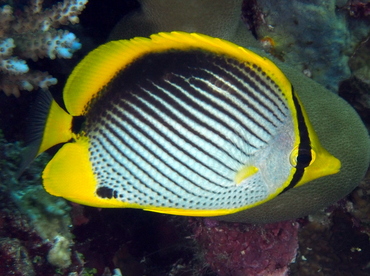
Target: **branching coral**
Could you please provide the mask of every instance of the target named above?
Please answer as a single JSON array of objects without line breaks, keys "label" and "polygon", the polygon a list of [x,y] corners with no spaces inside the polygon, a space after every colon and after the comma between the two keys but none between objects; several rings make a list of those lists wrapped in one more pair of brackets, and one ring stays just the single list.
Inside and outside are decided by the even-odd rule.
[{"label": "branching coral", "polygon": [[52,85],[56,84],[57,80],[47,73],[30,69],[26,62],[27,58],[37,62],[38,59],[47,57],[51,59],[60,58],[71,58],[74,52],[82,46],[74,34],[66,30],[57,30],[60,25],[74,24],[79,22],[78,16],[85,7],[87,0],[65,0],[54,5],[49,9],[43,9],[43,0],[31,0],[29,5],[22,11],[15,12],[13,7],[9,4],[5,5],[0,8],[0,89],[8,95],[12,94],[18,97],[20,94],[20,90],[31,90],[39,88],[45,89]]}]

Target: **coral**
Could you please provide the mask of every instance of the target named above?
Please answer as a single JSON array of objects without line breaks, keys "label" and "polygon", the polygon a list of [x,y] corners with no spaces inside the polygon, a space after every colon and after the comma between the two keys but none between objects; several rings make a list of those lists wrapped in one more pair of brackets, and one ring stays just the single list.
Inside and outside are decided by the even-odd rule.
[{"label": "coral", "polygon": [[73,271],[80,271],[83,264],[79,259],[77,253],[73,248],[73,237],[70,231],[72,222],[69,213],[71,209],[65,200],[51,196],[44,191],[41,184],[41,172],[49,157],[43,153],[26,171],[18,181],[15,176],[20,159],[22,148],[19,143],[7,143],[0,130],[0,181],[0,275],[38,275],[42,276],[51,275],[58,268],[66,274]]},{"label": "coral", "polygon": [[69,227],[71,224],[71,219],[69,215],[70,207],[65,200],[60,198],[51,196],[47,193],[45,191],[41,185],[34,185],[29,187],[19,188],[10,192],[14,201],[18,206],[22,213],[27,214],[40,236],[44,238],[52,241],[62,235],[71,240],[71,235],[69,231]]},{"label": "coral", "polygon": [[353,208],[349,209],[351,214],[356,220],[365,225],[370,226],[370,170],[369,170],[366,177],[365,178],[357,188],[352,192],[350,196],[350,200],[353,204]]},{"label": "coral", "polygon": [[288,271],[288,265],[295,260],[298,246],[298,223],[289,221],[263,225],[259,225],[243,224],[220,222],[209,219],[201,219],[194,222],[194,238],[204,255],[204,260],[218,276],[267,275],[287,275]]},{"label": "coral", "polygon": [[46,155],[41,156],[21,178],[18,182],[14,177],[17,170],[20,154],[22,150],[19,143],[12,144],[8,144],[0,132],[0,138],[1,160],[0,164],[2,173],[0,180],[0,184],[8,200],[15,204],[20,212],[28,217],[29,223],[40,238],[44,240],[54,248],[60,248],[60,240],[64,239],[68,241],[68,250],[72,243],[72,236],[70,232],[70,227],[72,223],[69,213],[71,208],[64,199],[54,197],[45,192],[43,188],[40,184],[41,180],[41,171],[45,163],[48,159]]},{"label": "coral", "polygon": [[[365,70],[356,71],[354,76],[342,82],[339,88],[339,95],[342,97],[354,107],[361,117],[365,125],[370,129],[370,81],[364,81],[359,75],[360,71],[364,72]],[[366,69],[365,67],[362,69]]]},{"label": "coral", "polygon": [[71,58],[74,52],[82,47],[75,35],[67,30],[60,30],[56,29],[61,25],[65,25],[69,23],[75,24],[79,21],[78,16],[85,7],[87,0],[66,0],[56,3],[49,9],[43,9],[43,0],[31,0],[29,6],[25,7],[23,11],[19,10],[14,11],[14,7],[10,4],[4,5],[0,8],[0,90],[2,90],[8,95],[12,94],[18,97],[21,89],[30,91],[38,88],[47,89],[48,87],[57,83],[57,79],[52,77],[48,73],[30,69],[26,61],[28,59],[36,60],[47,57],[51,59],[60,58]]},{"label": "coral", "polygon": [[271,38],[275,44],[273,49],[269,46],[267,50],[277,57],[305,73],[333,92],[337,92],[339,83],[350,76],[351,72],[348,62],[350,57],[360,42],[370,35],[370,23],[368,15],[370,9],[369,4],[356,1],[333,0],[329,1],[300,1],[296,0],[290,1],[280,0],[276,1],[264,0],[245,0],[249,4],[244,6],[243,13],[246,21],[257,39],[264,41],[266,37]]},{"label": "coral", "polygon": [[342,82],[339,88],[339,95],[343,97],[346,100],[354,107],[361,117],[366,126],[370,129],[370,68],[369,64],[370,56],[370,36],[368,36],[356,49],[349,60],[349,65],[352,72],[352,77]]},{"label": "coral", "polygon": [[349,12],[350,16],[357,17],[365,17],[370,15],[370,3],[365,1],[355,0],[350,0],[343,8],[343,9],[347,9]]},{"label": "coral", "polygon": [[2,195],[1,201],[7,206],[3,206],[0,210],[0,237],[0,275],[8,276],[13,275],[32,275],[38,275],[42,276],[50,275],[54,269],[45,259],[45,256],[52,246],[40,237],[29,222],[26,216],[21,214],[12,201],[7,197]]},{"label": "coral", "polygon": [[108,268],[112,271],[119,268],[123,276],[137,276],[146,275],[150,276],[165,275],[194,275],[211,276],[207,274],[196,274],[203,264],[193,261],[198,247],[194,246],[193,240],[189,238],[191,234],[188,218],[171,216],[130,209],[100,209],[83,206],[85,216],[89,219],[86,223],[75,226],[72,232],[75,236],[74,242],[76,250],[84,255],[86,266],[97,268],[97,275],[101,275]]},{"label": "coral", "polygon": [[71,257],[70,246],[71,244],[69,240],[62,236],[57,235],[55,238],[54,244],[50,251],[48,252],[47,259],[52,265],[62,268],[68,268],[71,264]]},{"label": "coral", "polygon": [[292,267],[293,275],[298,275],[300,276],[311,275],[314,271],[317,276],[334,275],[341,275],[345,276],[356,275],[369,275],[370,256],[369,227],[364,224],[356,224],[352,216],[347,212],[336,208],[333,212],[329,212],[325,220],[312,219],[307,225],[303,227],[299,235],[299,247],[300,255],[296,262]]},{"label": "coral", "polygon": [[38,185],[39,186],[31,186],[16,190],[11,192],[14,201],[18,206],[22,213],[27,214],[32,225],[35,230],[42,239],[48,241],[52,247],[47,256],[48,261],[53,265],[62,268],[66,268],[70,266],[71,262],[71,255],[70,248],[73,243],[70,231],[71,221],[69,214],[70,208],[66,201],[63,199],[51,196],[45,192],[42,186]]},{"label": "coral", "polygon": [[6,275],[6,270],[10,268],[14,268],[18,273],[15,275],[24,276],[32,276],[36,275],[33,267],[31,259],[30,259],[27,251],[20,241],[18,239],[6,238],[0,240],[0,254],[2,261],[0,265],[0,275]]},{"label": "coral", "polygon": [[351,275],[370,275],[370,211],[370,171],[368,171],[366,178],[361,183],[348,197],[327,208],[321,212],[300,220],[301,228],[299,234],[299,254],[296,261],[291,267],[291,275],[305,276],[314,274],[319,276],[332,275],[350,276]]}]

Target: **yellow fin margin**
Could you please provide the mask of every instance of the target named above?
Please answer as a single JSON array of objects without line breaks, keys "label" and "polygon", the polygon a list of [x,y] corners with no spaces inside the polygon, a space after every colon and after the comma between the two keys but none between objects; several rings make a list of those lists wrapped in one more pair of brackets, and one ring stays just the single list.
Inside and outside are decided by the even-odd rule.
[{"label": "yellow fin margin", "polygon": [[139,37],[127,40],[112,41],[102,45],[91,52],[77,65],[68,79],[63,94],[66,107],[69,113],[73,116],[78,116],[82,115],[90,100],[96,96],[98,92],[102,90],[118,72],[122,70],[136,59],[148,53],[161,52],[171,49],[185,50],[194,49],[201,49],[216,53],[230,56],[247,63],[253,63],[263,68],[268,76],[281,87],[283,92],[290,88],[290,84],[284,74],[279,70],[275,64],[268,59],[260,56],[249,50],[225,40],[197,33],[173,32],[169,33],[160,33],[153,35],[148,38]]},{"label": "yellow fin margin", "polygon": [[[200,210],[194,209],[180,209],[165,207],[138,207],[147,211],[174,215],[183,216],[206,217],[218,216],[222,216],[231,214],[239,212],[262,204],[272,199],[278,195],[283,189],[282,186],[279,190],[272,194],[271,194],[265,199],[256,203],[245,206],[239,208],[231,209]],[[127,206],[131,208],[135,208],[136,207]]]}]

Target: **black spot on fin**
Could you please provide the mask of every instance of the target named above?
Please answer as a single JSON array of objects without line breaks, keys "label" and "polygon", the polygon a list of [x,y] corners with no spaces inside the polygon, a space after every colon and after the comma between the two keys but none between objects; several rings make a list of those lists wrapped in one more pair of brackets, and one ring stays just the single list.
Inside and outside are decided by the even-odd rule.
[{"label": "black spot on fin", "polygon": [[97,195],[102,198],[106,198],[111,199],[113,196],[113,190],[111,188],[105,187],[101,187],[97,189]]}]

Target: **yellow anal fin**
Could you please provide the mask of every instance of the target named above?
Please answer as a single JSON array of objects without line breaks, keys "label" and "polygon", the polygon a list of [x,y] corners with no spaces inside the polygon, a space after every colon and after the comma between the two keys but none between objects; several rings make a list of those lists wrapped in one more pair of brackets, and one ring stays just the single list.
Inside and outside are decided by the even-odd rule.
[{"label": "yellow anal fin", "polygon": [[258,172],[258,168],[254,166],[246,166],[237,172],[237,173],[234,180],[236,184],[240,184],[243,180],[253,175]]},{"label": "yellow anal fin", "polygon": [[99,198],[96,194],[97,181],[93,172],[92,164],[89,159],[90,156],[88,148],[88,143],[87,139],[81,139],[74,143],[67,143],[59,150],[46,167],[43,173],[43,184],[46,191],[55,196],[59,196],[71,201],[89,206],[100,207],[125,207],[124,203],[114,198],[108,199]]}]

